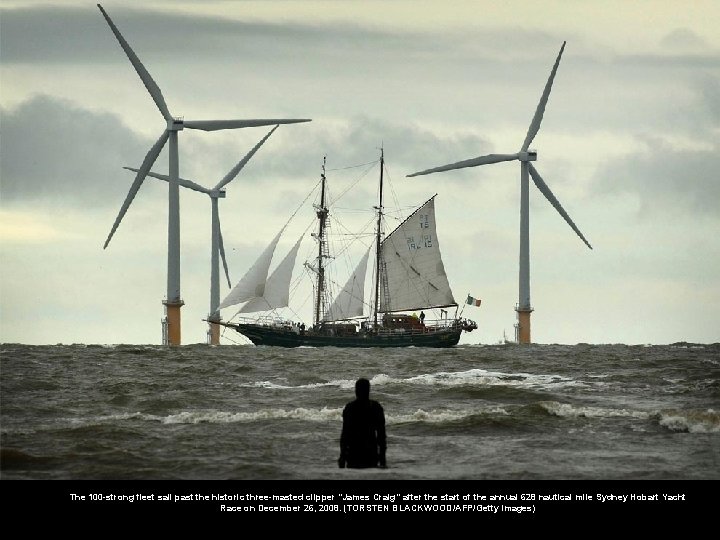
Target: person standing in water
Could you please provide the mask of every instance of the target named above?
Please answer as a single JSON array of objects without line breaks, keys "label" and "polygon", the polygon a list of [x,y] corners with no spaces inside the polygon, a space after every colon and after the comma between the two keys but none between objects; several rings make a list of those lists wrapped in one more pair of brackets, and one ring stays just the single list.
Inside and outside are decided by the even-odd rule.
[{"label": "person standing in water", "polygon": [[386,441],[385,420],[383,407],[376,401],[370,399],[370,381],[364,378],[356,380],[355,389],[356,399],[346,405],[343,411],[343,422],[340,440],[340,456],[337,463],[340,468],[370,468],[375,467],[386,468]]}]

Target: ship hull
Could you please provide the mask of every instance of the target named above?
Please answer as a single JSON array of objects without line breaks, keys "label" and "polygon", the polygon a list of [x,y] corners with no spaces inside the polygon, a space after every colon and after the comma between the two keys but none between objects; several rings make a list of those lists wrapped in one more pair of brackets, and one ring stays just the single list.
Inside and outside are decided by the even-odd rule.
[{"label": "ship hull", "polygon": [[317,334],[310,332],[299,333],[293,329],[289,329],[253,324],[239,324],[233,325],[225,324],[251,340],[253,344],[260,346],[299,347],[303,346],[314,347],[339,347],[346,348],[350,347],[361,348],[418,347],[449,348],[458,344],[462,330],[458,328],[452,328],[442,329],[430,332],[414,333],[359,333],[352,335],[339,335]]}]

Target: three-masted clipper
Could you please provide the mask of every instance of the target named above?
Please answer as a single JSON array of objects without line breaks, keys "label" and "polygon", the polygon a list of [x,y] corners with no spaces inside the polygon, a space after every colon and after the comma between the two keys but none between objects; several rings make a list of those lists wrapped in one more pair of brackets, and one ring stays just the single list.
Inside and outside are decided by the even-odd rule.
[{"label": "three-masted clipper", "polygon": [[[366,347],[451,347],[458,344],[462,332],[477,329],[475,322],[457,317],[457,306],[442,261],[436,230],[434,195],[382,239],[384,154],[380,153],[380,190],[375,241],[375,262],[373,299],[369,315],[363,313],[367,305],[363,291],[371,248],[367,250],[343,288],[333,301],[329,303],[325,271],[325,260],[329,258],[326,229],[329,212],[326,202],[326,179],[324,165],[321,180],[320,204],[316,208],[318,253],[315,265],[305,264],[315,276],[314,290],[313,323],[309,328],[303,323],[269,317],[219,323],[237,331],[256,345],[291,347],[305,346]],[[296,243],[271,275],[267,277],[273,254],[283,231],[281,230],[251,268],[220,304],[220,309],[245,303],[238,313],[269,311],[289,306],[292,273],[302,237]],[[431,321],[425,318],[425,309],[440,309],[444,317]],[[448,318],[448,308],[455,307],[455,318]],[[404,313],[420,311],[420,316]]]}]

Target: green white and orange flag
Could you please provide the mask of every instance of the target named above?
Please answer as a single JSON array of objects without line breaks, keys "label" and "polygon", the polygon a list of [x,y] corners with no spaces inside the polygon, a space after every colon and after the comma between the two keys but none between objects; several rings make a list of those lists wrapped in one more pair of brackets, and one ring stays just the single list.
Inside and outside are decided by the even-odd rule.
[{"label": "green white and orange flag", "polygon": [[479,306],[481,305],[481,299],[478,299],[468,295],[466,302],[466,304],[470,305]]}]

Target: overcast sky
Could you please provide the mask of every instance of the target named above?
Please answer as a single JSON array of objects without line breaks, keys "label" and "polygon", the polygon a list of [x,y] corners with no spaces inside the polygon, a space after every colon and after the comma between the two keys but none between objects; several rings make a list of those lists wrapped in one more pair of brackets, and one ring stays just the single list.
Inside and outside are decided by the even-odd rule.
[{"label": "overcast sky", "polygon": [[[383,146],[391,192],[404,208],[421,203],[436,193],[438,235],[450,283],[461,305],[468,294],[482,299],[481,307],[466,306],[462,315],[476,320],[480,329],[463,336],[462,343],[493,343],[512,333],[518,296],[519,163],[511,162],[406,179],[413,172],[485,154],[518,152],[562,42],[567,42],[540,130],[532,145],[538,151],[537,169],[594,249],[590,251],[531,183],[530,198],[532,340],[542,344],[720,342],[720,178],[717,172],[720,132],[720,4],[716,1],[403,1],[173,1],[107,2],[102,4],[161,89],[172,114],[190,119],[311,118],[311,123],[281,126],[228,188],[221,205],[222,225],[232,281],[237,281],[317,183],[324,155],[334,197],[356,180],[360,191],[337,202],[361,223],[371,219],[378,172],[346,167],[376,161]],[[0,13],[0,342],[38,343],[160,344],[167,265],[167,184],[147,178],[107,250],[102,247],[134,177],[122,166],[138,166],[166,125],[94,2],[44,2],[4,0]],[[181,190],[183,343],[204,343],[209,305],[210,201],[206,195]],[[180,174],[210,188],[271,128],[260,128],[209,133],[187,130],[180,133]],[[279,259],[313,220],[306,208],[279,247]],[[168,155],[163,151],[153,170],[167,174]],[[315,248],[308,237],[300,256]],[[311,322],[307,306],[297,312]]]}]

